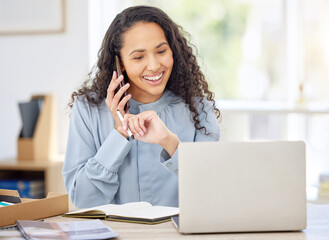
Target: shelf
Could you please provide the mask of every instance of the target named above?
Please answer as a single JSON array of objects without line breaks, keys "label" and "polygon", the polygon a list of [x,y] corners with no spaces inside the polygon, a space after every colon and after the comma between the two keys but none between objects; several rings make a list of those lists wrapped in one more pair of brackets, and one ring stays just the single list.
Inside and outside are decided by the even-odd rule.
[{"label": "shelf", "polygon": [[15,159],[9,159],[7,160],[0,161],[0,179],[3,179],[9,176],[14,177],[18,179],[23,177],[25,178],[38,176],[45,181],[45,193],[51,192],[62,193],[66,193],[62,174],[63,160],[53,161],[18,161]]}]

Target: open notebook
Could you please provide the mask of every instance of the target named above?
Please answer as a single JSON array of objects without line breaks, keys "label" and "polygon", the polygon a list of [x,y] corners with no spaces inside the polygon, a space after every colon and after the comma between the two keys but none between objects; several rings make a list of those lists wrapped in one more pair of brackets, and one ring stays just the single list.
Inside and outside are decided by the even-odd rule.
[{"label": "open notebook", "polygon": [[115,204],[108,204],[90,208],[82,209],[64,214],[64,217],[90,218],[99,218],[111,221],[118,221],[139,223],[154,224],[169,221],[171,217],[179,214],[179,209],[175,207],[157,206],[153,206],[147,202],[133,202],[119,205]]}]

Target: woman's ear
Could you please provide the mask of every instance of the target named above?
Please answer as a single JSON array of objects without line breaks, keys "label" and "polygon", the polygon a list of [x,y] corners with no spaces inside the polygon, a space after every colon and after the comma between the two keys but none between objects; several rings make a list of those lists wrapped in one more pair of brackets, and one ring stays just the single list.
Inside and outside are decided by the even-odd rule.
[{"label": "woman's ear", "polygon": [[126,71],[125,70],[125,68],[121,60],[120,63],[120,64],[122,72]]}]

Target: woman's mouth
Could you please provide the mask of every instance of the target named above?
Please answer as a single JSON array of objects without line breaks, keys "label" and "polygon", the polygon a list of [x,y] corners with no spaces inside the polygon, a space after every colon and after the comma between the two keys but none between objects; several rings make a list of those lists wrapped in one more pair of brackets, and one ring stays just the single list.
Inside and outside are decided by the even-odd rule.
[{"label": "woman's mouth", "polygon": [[162,72],[160,73],[155,74],[151,75],[146,75],[141,77],[145,80],[146,80],[146,82],[153,86],[161,84],[162,80],[163,80],[164,72]]}]

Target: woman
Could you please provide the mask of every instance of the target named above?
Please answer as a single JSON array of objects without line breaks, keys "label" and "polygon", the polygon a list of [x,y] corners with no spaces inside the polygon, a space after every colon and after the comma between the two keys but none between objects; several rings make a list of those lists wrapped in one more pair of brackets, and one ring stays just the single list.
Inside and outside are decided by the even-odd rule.
[{"label": "woman", "polygon": [[[180,141],[219,141],[219,128],[217,119],[220,115],[204,77],[200,70],[192,51],[178,26],[161,9],[145,6],[137,6],[126,9],[115,17],[105,36],[99,54],[96,73],[92,79],[87,81],[78,91],[72,94],[73,103],[67,149],[63,173],[67,190],[74,205],[80,208],[90,207],[110,203],[122,204],[127,202],[146,201],[155,205],[178,206],[177,149]],[[123,75],[117,77],[115,62],[116,54],[120,58]],[[119,91],[115,91],[123,79],[127,82]],[[129,128],[136,139],[127,139]],[[124,112],[124,107],[129,100],[130,106],[129,112]],[[124,115],[123,123],[118,116],[117,109]],[[128,94],[123,97],[124,91]]]}]

